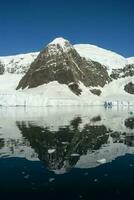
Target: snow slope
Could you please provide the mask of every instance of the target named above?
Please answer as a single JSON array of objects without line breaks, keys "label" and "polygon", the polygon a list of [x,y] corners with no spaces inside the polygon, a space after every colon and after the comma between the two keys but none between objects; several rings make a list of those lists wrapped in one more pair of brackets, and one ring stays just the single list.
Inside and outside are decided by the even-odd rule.
[{"label": "snow slope", "polygon": [[20,74],[22,73],[26,73],[30,66],[30,65],[35,59],[39,53],[40,52],[35,52],[35,53],[19,54],[20,55],[6,56],[0,57],[0,58],[1,63],[5,66],[5,72],[12,73]]},{"label": "snow slope", "polygon": [[90,59],[94,61],[96,61],[108,67],[108,69],[117,69],[125,67],[125,65],[130,64],[134,64],[134,58],[126,58],[116,53],[109,50],[104,49],[94,45],[88,44],[76,44],[78,45],[74,45],[74,46],[77,51],[81,56],[87,58],[85,59]]},{"label": "snow slope", "polygon": [[74,105],[77,106],[99,104],[99,97],[95,96],[90,92],[88,88],[87,88],[81,83],[80,82],[80,86],[82,89],[82,95],[80,96],[75,95],[68,87],[66,84],[61,84],[56,81],[51,82],[32,89],[18,90],[16,90],[18,83],[21,79],[23,75],[10,74],[7,74],[0,76],[0,105],[3,106],[70,106]]},{"label": "snow slope", "polygon": [[102,90],[102,97],[104,100],[111,101],[116,105],[119,104],[124,105],[128,105],[129,103],[133,105],[134,105],[134,99],[133,95],[130,94],[125,92],[124,90],[124,86],[130,82],[134,83],[134,77],[124,77],[126,78],[122,78],[115,80],[114,80],[108,84],[104,86],[104,88]]},{"label": "snow slope", "polygon": [[127,58],[128,64],[134,64],[134,57],[129,57],[131,58]]},{"label": "snow slope", "polygon": [[80,87],[83,91],[81,95],[79,96],[75,95],[68,87],[67,85],[63,84],[59,84],[58,82],[54,81],[47,84],[42,85],[32,89],[16,90],[17,85],[22,76],[23,75],[10,74],[7,74],[0,76],[0,105],[5,106],[76,106],[97,105],[103,105],[105,100],[106,101],[111,101],[115,105],[123,105],[128,106],[128,104],[130,105],[134,105],[134,100],[133,95],[129,94],[124,91],[124,86],[131,81],[132,82],[134,82],[132,77],[121,78],[117,80],[115,80],[109,84],[108,84],[103,88],[101,88],[102,93],[100,97],[97,96],[92,94],[89,90],[90,89],[86,87],[81,83],[80,82]]},{"label": "snow slope", "polygon": [[18,83],[22,77],[24,75],[20,74],[13,74],[5,73],[7,74],[0,75],[0,95],[3,93],[10,93],[15,92],[15,88],[16,88]]}]

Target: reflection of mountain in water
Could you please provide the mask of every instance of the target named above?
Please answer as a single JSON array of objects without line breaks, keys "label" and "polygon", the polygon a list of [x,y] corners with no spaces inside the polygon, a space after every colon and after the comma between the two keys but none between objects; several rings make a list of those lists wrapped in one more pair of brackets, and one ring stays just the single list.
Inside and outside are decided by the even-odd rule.
[{"label": "reflection of mountain in water", "polygon": [[[58,112],[50,112],[45,117],[44,112],[42,116],[39,115],[37,119],[31,117],[32,115],[30,111],[30,117],[28,116],[28,112],[20,117],[20,113],[13,119],[11,124],[5,124],[5,119],[1,122],[0,137],[0,156],[20,157],[24,157],[30,160],[42,160],[49,170],[52,170],[56,173],[64,173],[68,171],[73,167],[80,168],[88,168],[95,167],[101,164],[100,160],[105,158],[106,162],[110,162],[119,156],[123,156],[127,153],[134,153],[134,133],[132,116],[126,116],[126,113],[122,113],[113,111],[107,111],[103,110],[102,112],[96,112],[91,111],[77,114],[68,113]],[[6,118],[9,116],[7,114]],[[56,114],[58,116],[56,119]]]},{"label": "reflection of mountain in water", "polygon": [[[103,125],[98,126],[87,124],[84,126],[82,130],[78,129],[81,122],[81,118],[79,117],[71,121],[70,125],[65,127],[60,127],[58,131],[50,131],[49,128],[42,128],[35,125],[29,123],[28,128],[27,125],[26,127],[24,122],[17,122],[17,125],[21,131],[22,135],[29,141],[31,146],[39,156],[39,159],[43,161],[48,165],[49,169],[55,170],[60,169],[64,167],[69,168],[76,164],[76,163],[81,155],[86,155],[89,150],[91,152],[98,149],[104,144],[107,142],[108,138],[107,132],[108,132],[107,128]],[[55,150],[53,154],[52,155],[49,153],[49,149],[53,149]]]}]

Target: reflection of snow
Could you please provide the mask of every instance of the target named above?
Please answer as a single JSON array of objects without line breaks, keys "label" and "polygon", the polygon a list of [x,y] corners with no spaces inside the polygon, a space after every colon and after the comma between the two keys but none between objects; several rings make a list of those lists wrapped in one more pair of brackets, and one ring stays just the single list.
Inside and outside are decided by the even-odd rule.
[{"label": "reflection of snow", "polygon": [[[134,154],[134,147],[127,147],[125,144],[121,143],[111,143],[113,144],[108,144],[108,145],[101,148],[102,149],[96,150],[97,151],[91,153],[87,153],[87,155],[82,155],[77,163],[75,167],[78,168],[90,168],[95,167],[101,164],[103,164],[109,162],[110,162],[120,156],[123,156],[128,153],[133,154]],[[105,162],[101,162],[102,161],[106,161]],[[99,162],[97,161],[101,161]],[[102,159],[103,158],[105,159]]]},{"label": "reflection of snow", "polygon": [[55,179],[56,178],[49,178],[49,182],[53,182]]},{"label": "reflection of snow", "polygon": [[[98,166],[107,162],[110,162],[120,156],[122,156],[127,153],[134,154],[134,147],[129,145],[128,137],[133,136],[134,130],[130,130],[125,126],[124,122],[130,115],[127,108],[117,110],[116,107],[110,110],[106,110],[102,107],[87,107],[90,109],[84,108],[69,108],[53,108],[43,109],[31,108],[27,109],[21,108],[1,108],[0,113],[0,137],[1,141],[0,154],[1,157],[21,157],[25,158],[29,160],[33,160],[37,161],[39,156],[31,146],[29,141],[23,137],[20,131],[17,126],[17,123],[23,124],[28,131],[29,126],[34,127],[34,125],[43,128],[42,135],[47,127],[50,131],[58,131],[62,127],[70,126],[71,122],[77,117],[81,118],[78,128],[80,131],[83,130],[84,126],[88,124],[93,126],[102,125],[106,126],[109,131],[107,143],[103,145],[100,149],[92,151],[88,151],[86,155],[79,155],[74,149],[70,154],[72,160],[74,156],[75,157],[79,157],[79,159],[74,167],[79,168],[90,168]],[[63,166],[59,168],[52,170],[57,174],[61,174],[66,173],[68,168],[70,168],[69,163],[64,162]],[[47,151],[51,155],[58,150],[53,148],[55,147],[51,145]],[[61,145],[65,147],[71,144],[71,141],[68,142],[65,138],[65,141],[61,141]],[[118,133],[120,137],[114,140],[110,134],[111,133]],[[102,120],[94,122],[93,123],[92,119],[97,116],[100,116]],[[101,138],[97,137],[98,141]],[[126,135],[122,134],[126,132]],[[119,140],[122,140],[121,144]],[[127,137],[127,142],[125,141]]]},{"label": "reflection of snow", "polygon": [[72,157],[79,157],[80,155],[76,153],[71,154]]},{"label": "reflection of snow", "polygon": [[107,159],[103,158],[99,160],[96,161],[101,164],[105,164],[106,162],[106,160]]},{"label": "reflection of snow", "polygon": [[55,152],[57,150],[55,149],[48,149],[48,153],[51,154]]}]

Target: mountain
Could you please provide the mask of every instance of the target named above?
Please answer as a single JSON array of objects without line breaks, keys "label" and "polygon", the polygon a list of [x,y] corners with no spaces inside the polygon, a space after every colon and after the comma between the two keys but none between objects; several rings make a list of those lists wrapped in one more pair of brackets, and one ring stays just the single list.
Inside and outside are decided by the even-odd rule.
[{"label": "mountain", "polygon": [[[77,44],[75,45],[74,46],[75,50],[78,52],[80,56],[86,58],[86,60],[90,60],[95,61],[105,66],[109,69],[119,69],[125,67],[125,66],[130,64],[134,64],[134,57],[126,58],[116,53],[109,50],[104,49],[94,45],[88,44]],[[32,62],[36,59],[40,52],[35,52],[31,53],[21,54],[9,56],[0,56],[0,74],[6,72],[10,73],[14,73],[18,74],[23,73],[23,74],[27,72]],[[1,67],[3,67],[2,73],[1,71]]]},{"label": "mountain", "polygon": [[[22,54],[11,56],[6,56],[0,57],[0,69],[1,69],[3,67],[2,75],[5,72],[6,73],[19,74],[23,74],[27,72],[31,64],[37,56],[39,53],[40,52],[37,52],[33,53]],[[1,74],[1,70],[0,70],[0,74]]]},{"label": "mountain", "polygon": [[75,48],[80,55],[80,56],[84,57],[88,60],[90,60],[90,59],[100,63],[103,65],[107,66],[107,67],[109,70],[114,69],[119,69],[124,67],[129,64],[134,64],[134,57],[128,58],[126,58],[114,52],[98,47],[94,45],[86,44],[77,44],[79,45],[74,45]]},{"label": "mountain", "polygon": [[40,52],[12,56],[0,57],[0,105],[11,106],[36,106],[77,105],[104,105],[105,100],[113,103],[113,105],[134,105],[133,97],[134,91],[134,83],[133,79],[134,73],[134,57],[126,58],[113,52],[101,48],[96,46],[87,44],[73,45],[67,40],[63,38],[56,38],[50,43]]},{"label": "mountain", "polygon": [[103,87],[106,83],[110,82],[110,79],[105,66],[93,61],[88,61],[80,56],[73,46],[70,42],[62,38],[57,38],[52,42],[43,50],[41,52],[35,60],[31,65],[29,70],[28,71],[21,80],[17,88],[18,89],[22,88],[23,89],[27,87],[29,88],[33,88],[54,81],[56,81],[61,84],[66,84],[75,94],[80,95],[82,91],[80,87],[80,82],[82,82],[86,87],[93,86],[99,86]]}]

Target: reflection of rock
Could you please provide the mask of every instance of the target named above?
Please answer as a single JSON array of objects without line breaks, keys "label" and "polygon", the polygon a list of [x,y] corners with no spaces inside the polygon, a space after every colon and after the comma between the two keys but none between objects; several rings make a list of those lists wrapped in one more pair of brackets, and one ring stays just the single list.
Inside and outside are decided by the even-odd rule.
[{"label": "reflection of rock", "polygon": [[92,118],[91,121],[92,122],[102,121],[101,120],[101,116],[96,116]]},{"label": "reflection of rock", "polygon": [[101,123],[105,122],[99,115],[92,118],[86,124],[81,127],[82,122],[82,118],[77,116],[74,120],[70,121],[70,124],[64,127],[61,127],[57,130],[52,130],[48,127],[44,128],[33,124],[29,122],[25,123],[26,122],[17,122],[17,125],[20,130],[22,134],[29,142],[31,146],[38,155],[39,159],[43,161],[47,165],[48,169],[53,171],[58,174],[64,173],[68,171],[73,167],[78,167],[82,168],[86,167],[90,168],[91,167],[95,167],[101,164],[104,164],[111,161],[117,157],[124,155],[129,152],[134,153],[134,149],[131,149],[134,143],[134,139],[127,134],[129,133],[121,132],[116,132],[109,129]]},{"label": "reflection of rock", "polygon": [[[60,130],[56,131],[51,131],[47,128],[44,129],[44,128],[36,126],[29,122],[26,126],[24,122],[17,122],[17,125],[21,131],[22,135],[29,141],[31,146],[35,151],[38,155],[39,159],[45,162],[50,170],[59,170],[65,168],[67,171],[74,166],[75,166],[81,155],[85,154],[89,151],[91,152],[100,148],[103,144],[107,143],[108,137],[107,132],[107,128],[103,125],[98,126],[86,124],[82,130],[79,129],[79,124],[81,123],[81,119],[82,118],[78,117],[71,121],[69,126],[63,127],[58,129]],[[53,153],[49,153],[50,149],[52,150],[54,149]],[[74,155],[76,156],[71,156]]]},{"label": "reflection of rock", "polygon": [[0,156],[3,157],[18,157],[25,158],[29,160],[34,160],[34,161],[38,160],[37,155],[33,149],[31,148],[29,143],[26,139],[22,138],[18,139],[12,139],[2,138],[4,139],[0,139]]},{"label": "reflection of rock", "polygon": [[127,135],[125,138],[125,144],[128,146],[134,147],[134,135],[133,134],[131,135]]},{"label": "reflection of rock", "polygon": [[134,117],[131,117],[125,120],[125,126],[130,129],[134,129]]},{"label": "reflection of rock", "polygon": [[[96,112],[93,107],[91,111],[86,108],[81,111],[77,112],[71,108],[71,111],[65,110],[60,111],[60,107],[57,111],[49,109],[45,115],[44,113],[45,109],[42,114],[36,109],[32,113],[32,109],[27,110],[21,114],[19,110],[16,118],[11,117],[12,112],[7,114],[5,108],[1,119],[1,138],[3,138],[0,143],[1,147],[0,152],[0,156],[21,157],[31,160],[42,160],[49,169],[58,174],[65,173],[69,171],[72,167],[83,168],[90,168],[98,166],[106,163],[100,162],[103,161],[110,162],[120,156],[122,156],[128,153],[133,154],[134,152],[134,130],[126,127],[124,122],[127,115],[130,116],[127,109],[126,113],[119,110],[118,112],[113,109],[109,111],[101,110],[104,112]],[[6,123],[11,120],[12,123]],[[13,123],[15,125],[12,131]],[[9,120],[4,120],[8,118]],[[16,119],[18,120],[16,124]]]},{"label": "reflection of rock", "polygon": [[127,93],[134,94],[134,84],[131,82],[127,84],[124,86],[124,89]]},{"label": "reflection of rock", "polygon": [[4,139],[1,139],[0,137],[0,150],[4,145]]}]

